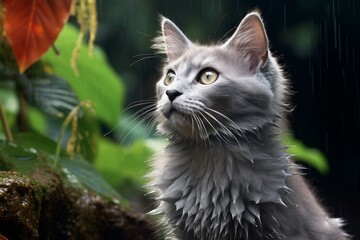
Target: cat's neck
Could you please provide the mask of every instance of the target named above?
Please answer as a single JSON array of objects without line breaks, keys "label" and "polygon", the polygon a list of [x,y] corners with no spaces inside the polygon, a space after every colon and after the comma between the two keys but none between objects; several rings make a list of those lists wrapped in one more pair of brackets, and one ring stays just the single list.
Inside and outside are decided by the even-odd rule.
[{"label": "cat's neck", "polygon": [[[243,189],[241,197],[256,203],[263,202],[281,202],[281,197],[280,193],[282,189],[286,189],[285,178],[291,173],[294,166],[289,159],[289,157],[281,143],[279,136],[280,129],[275,125],[269,124],[254,131],[244,132],[235,138],[221,141],[218,137],[210,138],[206,140],[182,139],[173,139],[165,151],[166,158],[166,162],[164,170],[173,181],[184,177],[184,184],[209,184],[201,181],[206,179],[215,183],[220,179],[224,185],[219,188],[221,191],[233,184]],[[163,187],[163,191],[168,192],[175,185]],[[235,198],[240,196],[232,196]]]},{"label": "cat's neck", "polygon": [[[266,203],[283,204],[282,199],[287,190],[285,179],[290,174],[292,165],[280,142],[278,134],[279,130],[276,126],[270,125],[249,133],[245,136],[240,136],[232,141],[219,141],[215,138],[204,141],[185,139],[173,139],[160,158],[160,165],[156,166],[159,171],[154,171],[157,180],[154,184],[160,191],[160,199],[163,203],[158,208],[167,208],[166,212],[169,222],[176,225],[180,224],[190,231],[206,231],[204,227],[208,221],[218,226],[237,226],[241,229],[246,226],[254,225],[259,221],[260,203]],[[226,229],[231,232],[231,229]]]},{"label": "cat's neck", "polygon": [[[159,206],[160,211],[166,212],[169,222],[177,226],[181,224],[188,231],[193,231],[204,234],[200,231],[206,231],[205,225],[211,222],[215,226],[235,226],[246,231],[247,227],[259,223],[261,203],[283,204],[282,198],[287,191],[285,180],[291,171],[292,165],[280,142],[277,127],[272,124],[242,136],[230,141],[218,141],[218,139],[210,139],[204,141],[185,139],[172,139],[160,159],[160,164],[155,172],[157,181],[153,184],[160,190],[160,199],[164,203]],[[214,231],[220,233],[221,228],[214,227]],[[230,228],[225,231],[232,232]],[[166,207],[166,211],[160,210]]]},{"label": "cat's neck", "polygon": [[268,123],[261,127],[233,132],[230,134],[225,134],[209,135],[206,139],[181,137],[177,136],[169,138],[169,148],[185,148],[186,151],[200,150],[212,152],[214,153],[218,151],[224,152],[225,151],[235,151],[243,156],[243,160],[247,159],[248,161],[253,162],[256,155],[271,155],[276,154],[272,157],[278,157],[280,153],[284,153],[284,148],[281,143],[280,139],[281,131],[280,127],[276,124],[272,123]]}]

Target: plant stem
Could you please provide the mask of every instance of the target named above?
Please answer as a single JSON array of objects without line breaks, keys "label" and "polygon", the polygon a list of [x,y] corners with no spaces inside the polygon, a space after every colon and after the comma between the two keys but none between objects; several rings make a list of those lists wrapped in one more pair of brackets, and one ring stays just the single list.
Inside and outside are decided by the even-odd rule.
[{"label": "plant stem", "polygon": [[54,159],[53,167],[57,167],[58,162],[61,151],[61,148],[65,132],[66,129],[68,125],[71,120],[72,119],[68,116],[63,123],[61,127],[59,135],[56,149]]},{"label": "plant stem", "polygon": [[3,107],[1,100],[0,103],[0,117],[2,125],[7,141],[12,142],[14,142],[14,140],[8,123],[7,120]]},{"label": "plant stem", "polygon": [[[66,129],[71,122],[73,122],[73,127],[72,130],[69,141],[71,141],[70,145],[71,144],[75,144],[75,137],[77,129],[77,121],[79,110],[82,108],[86,108],[93,112],[94,112],[91,101],[87,100],[84,100],[79,103],[76,107],[74,107],[65,119],[62,125],[60,130],[54,159],[54,165],[52,166],[56,167],[60,156],[61,150],[61,148],[63,141]],[[68,152],[68,154],[73,154],[73,152]],[[73,147],[69,147],[68,149],[73,149]]]},{"label": "plant stem", "polygon": [[62,143],[64,138],[65,131],[70,122],[72,121],[74,114],[77,114],[79,107],[80,106],[75,106],[65,119],[61,127],[57,144],[56,151],[55,150],[54,165],[52,166],[56,167],[57,165],[61,150]]}]

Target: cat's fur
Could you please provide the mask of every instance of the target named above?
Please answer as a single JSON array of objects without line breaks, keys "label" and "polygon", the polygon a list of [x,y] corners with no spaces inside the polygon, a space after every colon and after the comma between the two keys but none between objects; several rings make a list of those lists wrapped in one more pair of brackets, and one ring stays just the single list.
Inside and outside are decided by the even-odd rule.
[{"label": "cat's fur", "polygon": [[[268,42],[263,23],[258,13],[252,12],[245,17],[233,35],[224,43],[208,46],[203,46],[192,42],[168,19],[162,17],[162,35],[156,39],[155,48],[168,56],[164,68],[164,78],[170,69],[175,73],[175,79],[166,87],[163,77],[157,84],[157,115],[159,131],[170,140],[163,153],[156,157],[151,175],[153,189],[157,194],[159,205],[155,212],[163,213],[165,224],[171,229],[169,237],[179,239],[252,239],[329,240],[346,239],[346,235],[341,229],[341,220],[331,218],[321,206],[299,172],[298,168],[290,159],[278,136],[283,133],[283,122],[286,110],[286,81],[280,68],[268,48]],[[201,70],[209,67],[219,72],[218,78],[213,84],[203,85],[198,80],[198,75]],[[177,91],[177,95],[170,101],[168,90]]]}]

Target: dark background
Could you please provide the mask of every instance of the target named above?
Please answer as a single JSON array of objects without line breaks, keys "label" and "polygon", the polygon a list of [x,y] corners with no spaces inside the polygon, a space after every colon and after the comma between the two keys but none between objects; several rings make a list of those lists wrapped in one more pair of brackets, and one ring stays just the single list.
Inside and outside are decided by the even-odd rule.
[{"label": "dark background", "polygon": [[158,15],[163,14],[177,24],[190,39],[202,42],[212,42],[220,39],[237,26],[246,13],[254,9],[260,10],[263,16],[273,54],[278,58],[292,84],[294,94],[292,101],[295,108],[290,119],[294,135],[308,146],[321,150],[329,160],[330,172],[326,175],[321,175],[314,169],[308,166],[307,177],[315,186],[319,196],[333,216],[344,218],[347,222],[346,231],[356,236],[360,236],[360,196],[359,192],[360,176],[360,97],[359,93],[360,41],[360,2],[356,0],[294,0],[290,1],[282,0],[245,1],[223,0],[176,0],[98,0],[99,27],[97,42],[105,49],[109,61],[127,85],[127,103],[142,99],[152,99],[154,95],[154,86],[159,76],[160,60],[150,48],[152,38],[156,36],[159,28]]}]

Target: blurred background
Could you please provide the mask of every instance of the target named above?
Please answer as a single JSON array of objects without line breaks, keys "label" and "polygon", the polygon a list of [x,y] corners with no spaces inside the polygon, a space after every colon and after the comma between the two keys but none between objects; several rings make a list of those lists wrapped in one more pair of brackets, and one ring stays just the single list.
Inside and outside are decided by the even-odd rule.
[{"label": "blurred background", "polygon": [[[107,59],[123,81],[126,89],[125,105],[141,100],[154,99],[154,86],[160,76],[161,60],[150,47],[152,38],[156,37],[159,29],[159,14],[164,15],[176,23],[191,40],[207,43],[216,41],[230,35],[247,12],[257,8],[262,14],[270,42],[271,51],[278,59],[291,83],[294,94],[292,101],[294,108],[289,121],[295,137],[308,147],[321,151],[326,158],[328,169],[314,168],[312,164],[303,163],[307,168],[306,177],[314,186],[321,200],[333,216],[344,218],[347,224],[345,228],[351,235],[360,236],[360,139],[360,97],[359,93],[360,41],[360,2],[355,0],[342,1],[338,0],[271,0],[255,1],[245,0],[239,1],[231,0],[189,0],[185,1],[175,0],[98,0],[98,9],[99,27],[96,41],[105,51]],[[131,134],[139,130],[137,138],[153,136],[148,130],[145,135],[137,127]],[[128,114],[130,115],[141,108],[132,107]],[[132,191],[127,194],[127,198],[134,198],[136,194]],[[111,174],[103,170],[105,178],[111,179]],[[115,131],[108,135],[114,138]],[[104,133],[111,129],[103,128]],[[134,151],[135,155],[144,154]],[[134,169],[142,168],[138,164]],[[139,189],[138,198],[142,194]]]}]

